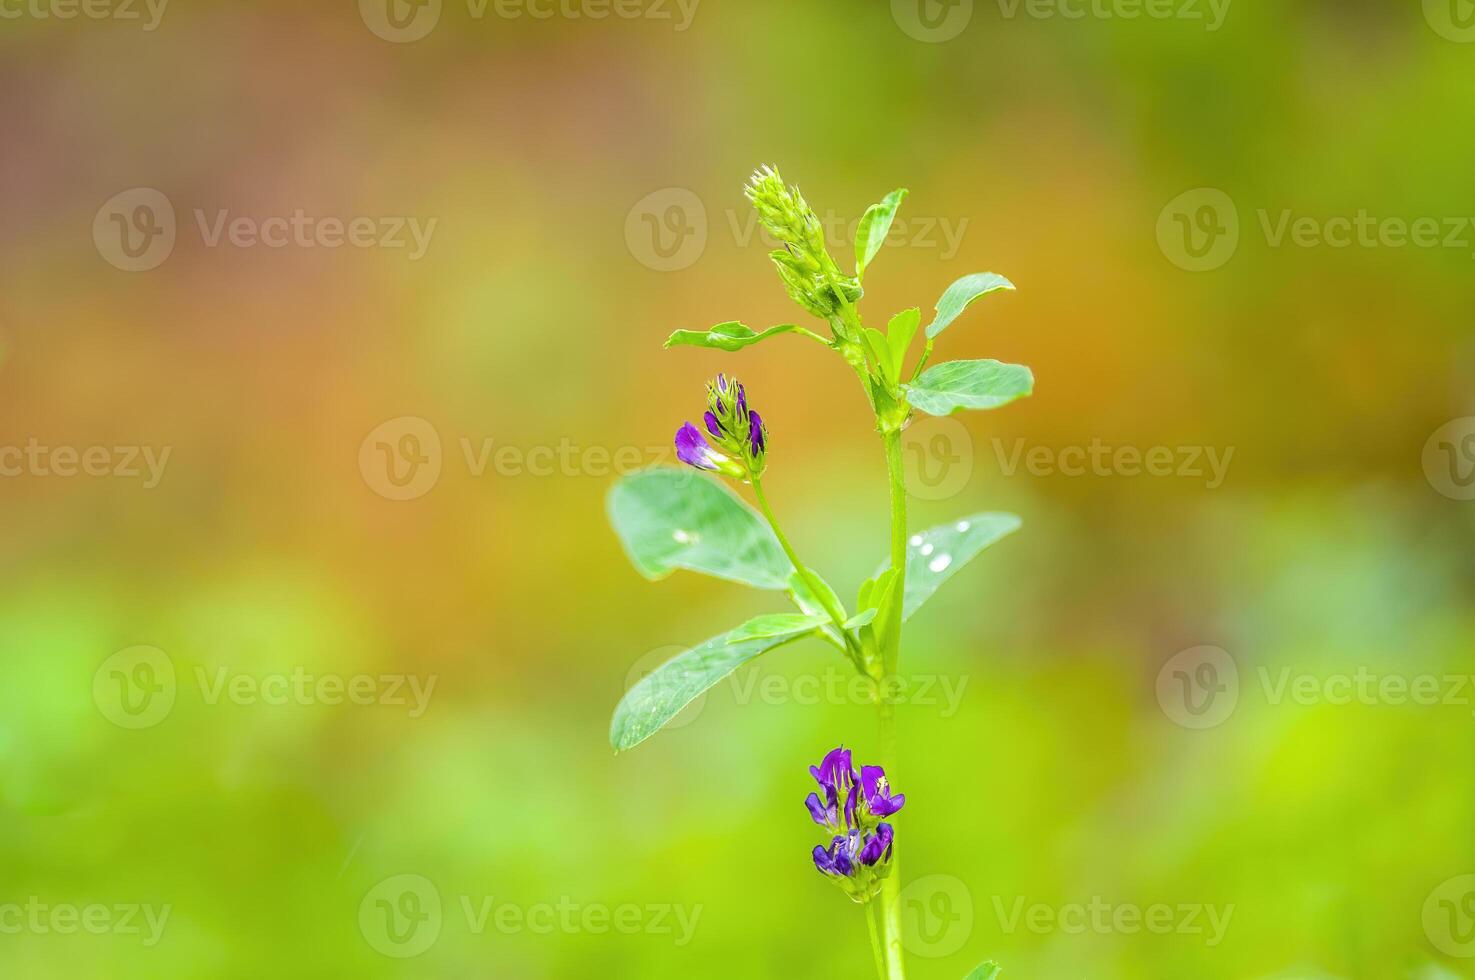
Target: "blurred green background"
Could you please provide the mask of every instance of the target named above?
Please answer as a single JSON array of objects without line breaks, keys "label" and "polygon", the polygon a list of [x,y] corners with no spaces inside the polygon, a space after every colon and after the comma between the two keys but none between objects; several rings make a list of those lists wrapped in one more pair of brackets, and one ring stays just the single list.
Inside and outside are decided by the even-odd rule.
[{"label": "blurred green background", "polygon": [[[961,573],[909,626],[904,668],[935,687],[900,709],[899,842],[913,978],[956,978],[992,956],[1015,978],[1430,978],[1468,975],[1475,948],[1475,683],[1475,615],[1472,288],[1475,46],[1460,3],[1406,2],[1153,3],[1009,3],[560,0],[563,4],[179,2],[162,9],[25,2],[3,8],[0,377],[0,975],[19,978],[868,976],[864,917],[811,867],[807,766],[838,742],[874,754],[874,710],[848,695],[808,697],[802,680],[839,676],[840,659],[817,642],[784,649],[714,690],[684,725],[616,758],[605,739],[611,708],[642,669],[781,601],[690,574],[650,585],[633,572],[605,523],[603,499],[618,470],[659,461],[716,370],[738,372],[771,426],[770,492],[800,550],[849,596],[886,551],[884,463],[855,379],[820,347],[786,336],[737,354],[660,348],[669,330],[740,318],[756,328],[795,320],[739,192],[755,165],[774,162],[837,227],[831,251],[848,262],[845,225],[894,186],[910,187],[897,235],[871,268],[862,309],[873,326],[976,270],[1008,274],[1020,290],[983,299],[943,336],[938,355],[1026,362],[1037,372],[1036,397],[996,412],[920,424],[909,441],[918,527],[989,508],[1019,512],[1026,526]],[[1173,447],[1174,472],[1061,473],[1065,449]],[[265,221],[370,220],[363,246],[336,244],[330,226],[281,239]],[[1177,446],[1233,454],[1221,480],[1178,470]],[[1217,689],[1207,718],[1172,697],[1184,677]],[[1438,243],[1412,244],[1385,222],[1438,218]],[[1395,680],[1369,697],[1337,697],[1357,674]],[[1159,904],[1174,910],[1164,935],[1127,925]],[[1380,223],[1374,238],[1331,244],[1361,213]],[[1439,684],[1430,704],[1396,692],[1427,676]],[[332,703],[333,685],[362,687],[363,703]]]}]

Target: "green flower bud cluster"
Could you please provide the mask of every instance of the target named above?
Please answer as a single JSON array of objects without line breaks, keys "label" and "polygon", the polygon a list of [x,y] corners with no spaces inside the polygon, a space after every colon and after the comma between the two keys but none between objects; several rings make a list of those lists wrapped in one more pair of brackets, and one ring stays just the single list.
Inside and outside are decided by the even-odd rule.
[{"label": "green flower bud cluster", "polygon": [[826,250],[823,225],[797,188],[785,185],[777,170],[766,166],[756,171],[745,188],[745,194],[757,210],[760,223],[785,246],[772,252],[770,256],[791,298],[814,316],[828,321],[838,316],[844,304],[858,301],[863,292],[855,279],[842,276]]}]

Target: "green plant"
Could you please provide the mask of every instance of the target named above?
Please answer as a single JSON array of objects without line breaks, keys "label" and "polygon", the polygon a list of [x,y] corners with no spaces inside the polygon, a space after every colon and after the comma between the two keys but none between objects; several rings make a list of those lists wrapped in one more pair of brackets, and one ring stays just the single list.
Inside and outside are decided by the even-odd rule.
[{"label": "green plant", "polygon": [[[880,975],[894,980],[904,977],[899,886],[891,825],[878,821],[900,808],[902,797],[888,798],[884,768],[896,772],[894,711],[884,681],[898,672],[903,625],[939,587],[982,550],[1021,526],[1013,514],[978,513],[909,536],[901,435],[914,411],[940,416],[967,409],[994,409],[1033,392],[1029,368],[990,360],[947,361],[928,367],[935,341],[976,299],[1014,286],[993,272],[964,276],[945,290],[925,331],[917,307],[891,316],[885,332],[864,325],[857,310],[867,268],[883,246],[907,190],[896,190],[868,209],[857,228],[854,274],[844,274],[827,251],[820,221],[796,188],[787,186],[771,167],[756,172],[745,191],[765,228],[784,245],[769,255],[792,299],[829,327],[829,337],[790,323],[757,332],[734,320],[703,331],[677,330],[666,343],[733,351],[791,333],[839,353],[861,383],[884,449],[890,497],[889,558],[861,585],[852,614],[824,578],[801,560],[776,518],[761,482],[768,454],[768,430],[741,383],[722,374],[708,386],[704,431],[688,421],[676,434],[678,457],[690,466],[751,485],[757,511],[718,481],[673,467],[632,473],[613,488],[608,501],[610,519],[635,567],[652,580],[683,568],[788,595],[798,612],[762,615],[678,655],[633,686],[615,710],[609,738],[618,752],[649,738],[694,699],[738,668],[767,652],[806,637],[818,637],[832,646],[875,685],[882,763],[855,775],[848,751],[837,749],[813,772],[826,796],[811,795],[810,808],[816,822],[839,833],[829,849],[816,848],[815,863],[867,907]],[[974,976],[993,977],[998,968],[986,963]]]}]

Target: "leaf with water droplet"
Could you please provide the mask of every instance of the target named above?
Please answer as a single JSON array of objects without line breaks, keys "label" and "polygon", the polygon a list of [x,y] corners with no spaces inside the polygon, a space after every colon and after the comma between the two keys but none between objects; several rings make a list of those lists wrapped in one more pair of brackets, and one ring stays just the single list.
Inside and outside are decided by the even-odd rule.
[{"label": "leaf with water droplet", "polygon": [[722,484],[694,471],[663,467],[639,471],[622,478],[610,491],[607,503],[610,520],[634,566],[646,577],[660,580],[679,567],[764,589],[786,590],[793,568],[766,522]]},{"label": "leaf with water droplet", "polygon": [[[908,619],[932,596],[943,583],[986,548],[1019,528],[1022,522],[1015,514],[991,512],[977,514],[960,520],[915,533],[908,539],[905,590],[903,600],[903,619]],[[881,566],[884,571],[890,564]]]}]

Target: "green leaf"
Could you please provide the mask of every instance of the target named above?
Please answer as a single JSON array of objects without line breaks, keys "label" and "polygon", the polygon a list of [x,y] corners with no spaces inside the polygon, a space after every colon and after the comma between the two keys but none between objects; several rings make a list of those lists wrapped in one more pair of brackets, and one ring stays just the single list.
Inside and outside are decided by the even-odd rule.
[{"label": "green leaf", "polygon": [[891,318],[887,330],[888,345],[890,349],[896,377],[900,378],[900,372],[905,360],[906,354],[914,338],[920,323],[920,309],[913,308],[902,312]]},{"label": "green leaf", "polygon": [[847,630],[856,630],[871,623],[876,617],[878,610],[874,608],[869,608],[848,619],[844,625]]},{"label": "green leaf", "polygon": [[759,342],[772,336],[797,330],[798,326],[794,324],[786,324],[773,327],[760,333],[756,333],[741,322],[729,321],[714,326],[707,331],[685,330],[675,330],[665,343],[664,348],[682,345],[716,349],[732,352]]},{"label": "green leaf", "polygon": [[[846,648],[844,640],[830,618],[820,596],[796,569],[791,575],[789,582],[789,591],[794,601],[806,615],[824,618],[825,622],[822,628],[825,637],[842,649]],[[823,590],[823,594],[844,617],[845,607],[832,587],[821,577],[811,569],[810,574],[819,589]]]},{"label": "green leaf", "polygon": [[936,305],[936,317],[926,330],[926,335],[929,339],[934,338],[950,325],[969,305],[982,296],[998,290],[1015,290],[1014,285],[1004,277],[993,273],[975,273],[957,280],[946,290]]},{"label": "green leaf", "polygon": [[680,654],[637,682],[624,696],[615,710],[610,726],[610,742],[617,752],[631,748],[653,735],[692,701],[744,664],[760,655],[800,637],[807,631],[785,633],[746,640],[733,640],[732,636],[752,627],[754,620],[732,632],[709,640],[694,648]]},{"label": "green leaf", "polygon": [[883,377],[893,384],[897,379],[897,370],[893,362],[891,350],[887,336],[875,329],[867,327],[863,329],[863,337],[878,368]]},{"label": "green leaf", "polygon": [[608,494],[607,507],[610,520],[634,566],[646,577],[659,580],[680,567],[764,589],[787,590],[793,569],[772,532],[762,518],[724,486],[694,471],[663,467],[637,471],[619,480]]},{"label": "green leaf", "polygon": [[1006,364],[993,360],[946,361],[928,369],[913,382],[905,387],[906,399],[914,408],[935,416],[944,416],[963,409],[994,409],[1033,392],[1033,375],[1029,368],[1021,365]]},{"label": "green leaf", "polygon": [[908,193],[905,188],[892,191],[880,202],[869,207],[862,217],[857,230],[855,245],[856,253],[856,278],[862,278],[865,270],[884,244],[891,228],[897,211]]},{"label": "green leaf", "polygon": [[788,635],[811,631],[829,621],[828,615],[816,615],[785,613],[763,615],[750,620],[728,634],[727,638],[729,643]]},{"label": "green leaf", "polygon": [[990,961],[982,964],[968,975],[964,980],[996,980],[1002,974],[1002,969],[996,962]]},{"label": "green leaf", "polygon": [[[903,602],[903,620],[909,619],[937,590],[940,586],[987,547],[1018,529],[1022,522],[1015,514],[992,512],[976,514],[950,524],[940,525],[913,535],[908,539],[905,587]],[[877,593],[873,591],[871,601],[876,602]]]}]

